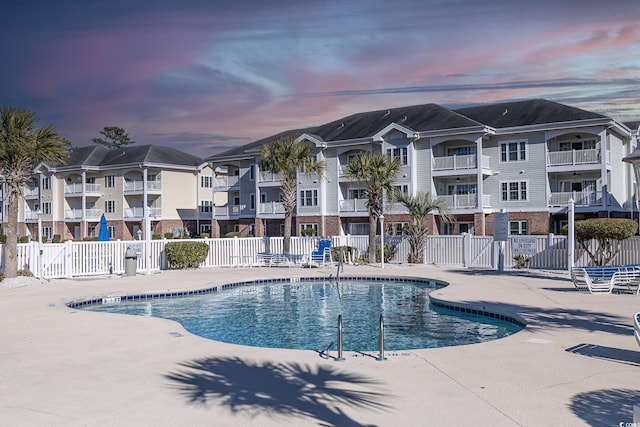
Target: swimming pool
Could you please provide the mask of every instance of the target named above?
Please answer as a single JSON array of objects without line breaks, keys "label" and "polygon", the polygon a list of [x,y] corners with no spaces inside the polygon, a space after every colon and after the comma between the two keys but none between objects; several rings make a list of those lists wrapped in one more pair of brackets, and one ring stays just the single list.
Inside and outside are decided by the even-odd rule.
[{"label": "swimming pool", "polygon": [[241,283],[210,289],[198,295],[171,294],[127,296],[90,301],[74,307],[95,311],[158,317],[178,321],[189,332],[213,340],[244,345],[277,348],[321,350],[336,341],[338,316],[343,315],[343,349],[347,351],[373,351],[378,349],[379,319],[383,315],[385,330],[385,350],[397,350],[439,347],[477,343],[504,337],[519,331],[523,327],[515,319],[505,318],[501,319],[458,311],[432,304],[428,294],[439,287],[435,281],[379,278],[343,278],[339,284],[322,279],[305,278]]}]

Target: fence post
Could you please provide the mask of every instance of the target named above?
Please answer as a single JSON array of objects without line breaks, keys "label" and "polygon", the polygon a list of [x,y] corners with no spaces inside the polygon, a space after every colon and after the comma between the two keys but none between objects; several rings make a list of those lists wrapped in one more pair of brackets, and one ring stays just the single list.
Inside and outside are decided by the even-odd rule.
[{"label": "fence post", "polygon": [[70,240],[66,240],[64,248],[64,258],[63,256],[64,264],[64,274],[65,278],[71,278],[73,271],[73,242]]},{"label": "fence post", "polygon": [[462,247],[463,253],[463,266],[466,268],[470,267],[472,262],[471,255],[471,246],[472,242],[471,241],[472,237],[470,233],[463,233],[463,240],[462,238],[463,244],[463,249]]}]

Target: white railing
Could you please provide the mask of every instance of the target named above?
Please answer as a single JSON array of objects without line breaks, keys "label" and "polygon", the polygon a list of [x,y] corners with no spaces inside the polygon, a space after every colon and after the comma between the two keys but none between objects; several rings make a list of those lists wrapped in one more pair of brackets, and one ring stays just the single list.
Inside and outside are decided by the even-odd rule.
[{"label": "white railing", "polygon": [[25,198],[29,198],[38,197],[39,195],[39,188],[37,187],[32,188],[28,187],[27,186],[24,190],[24,196]]},{"label": "white railing", "polygon": [[[124,208],[124,218],[144,218],[144,207],[133,207],[131,208]],[[153,217],[157,217],[161,216],[161,208],[153,207],[149,208],[149,216]]]},{"label": "white railing", "polygon": [[477,203],[478,199],[477,194],[459,194],[457,195],[438,195],[437,198],[442,200],[446,202],[451,209],[472,208],[477,207]]},{"label": "white railing", "polygon": [[261,202],[259,206],[260,206],[259,210],[261,214],[284,214],[285,210],[284,211],[284,206],[282,202]]},{"label": "white railing", "polygon": [[39,211],[25,211],[25,220],[27,221],[31,221],[38,220],[39,213],[37,212]]},{"label": "white railing", "polygon": [[339,201],[339,212],[367,212],[368,210],[367,205],[366,207],[367,201],[366,199],[345,199]]},{"label": "white railing", "polygon": [[231,187],[235,186],[239,184],[239,176],[233,175],[231,176],[218,176],[214,177],[213,183],[214,187]]},{"label": "white railing", "polygon": [[[49,279],[124,273],[124,254],[130,246],[137,254],[137,270],[142,273],[162,270],[168,268],[164,250],[165,245],[173,240],[113,241],[105,242],[69,241],[62,243],[47,243],[40,245],[36,242],[18,244],[17,261],[21,268],[30,270],[35,276]],[[427,246],[424,255],[424,264],[497,269],[498,247],[491,237],[464,234],[457,236],[428,236]],[[243,238],[191,239],[207,243],[210,252],[199,268],[218,267],[227,267],[256,262],[258,252],[282,253],[283,237],[247,237]],[[536,253],[530,256],[528,267],[534,269],[567,270],[567,256],[566,237],[550,234],[546,236],[528,236],[536,239]],[[621,249],[610,265],[623,265],[640,264],[640,235],[621,242]],[[357,254],[366,256],[369,245],[367,236],[347,236],[329,237],[335,246],[349,246],[355,248]],[[291,237],[291,254],[309,255],[318,245],[318,237]],[[397,245],[397,252],[391,263],[406,263],[409,248],[407,240],[396,236],[386,236],[385,241]],[[508,239],[505,246],[505,267],[516,267],[513,257],[512,240]],[[575,252],[576,256],[575,265],[590,265],[590,259],[582,248],[576,245]],[[5,259],[5,245],[0,245],[0,258]],[[593,241],[588,243],[592,251],[598,243]]]},{"label": "white railing", "polygon": [[222,206],[214,206],[213,209],[214,216],[219,217],[235,217],[239,216],[246,205],[226,205]]},{"label": "white railing", "polygon": [[574,200],[576,206],[600,206],[603,202],[603,191],[583,191],[581,192],[551,192],[549,198],[549,206],[567,206],[570,199]]},{"label": "white railing", "polygon": [[277,182],[281,181],[283,177],[282,173],[275,174],[271,172],[267,171],[261,171],[259,175],[259,181],[262,182]]},{"label": "white railing", "polygon": [[[64,219],[77,219],[79,220],[83,218],[83,209],[79,208],[69,209],[64,211]],[[100,209],[84,209],[84,219],[95,219],[100,217],[102,212]]]},{"label": "white railing", "polygon": [[[125,181],[124,186],[124,192],[140,192],[144,191],[145,181],[141,180],[133,180],[131,181]],[[161,181],[146,181],[148,191],[160,191],[162,188]]]},{"label": "white railing", "polygon": [[578,150],[562,151],[548,152],[547,161],[547,166],[575,165],[586,164],[595,164],[600,163],[600,149],[586,149],[584,150]]},{"label": "white railing", "polygon": [[477,167],[477,156],[474,154],[470,155],[459,155],[449,156],[433,157],[432,166],[432,170],[446,170],[469,169],[473,169]]},{"label": "white railing", "polygon": [[64,194],[82,194],[83,192],[88,193],[95,193],[100,192],[100,184],[80,183],[70,183],[64,185]]}]

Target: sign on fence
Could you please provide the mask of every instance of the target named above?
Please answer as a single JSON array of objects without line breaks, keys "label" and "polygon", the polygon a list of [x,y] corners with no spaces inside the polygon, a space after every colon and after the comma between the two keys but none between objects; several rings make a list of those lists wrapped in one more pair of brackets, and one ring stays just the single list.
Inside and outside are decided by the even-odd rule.
[{"label": "sign on fence", "polygon": [[538,254],[537,245],[537,238],[528,236],[529,237],[512,237],[511,244],[511,249],[513,254],[534,255]]},{"label": "sign on fence", "polygon": [[508,213],[500,212],[498,213],[494,213],[494,224],[493,237],[494,241],[507,241],[509,236],[509,217]]}]

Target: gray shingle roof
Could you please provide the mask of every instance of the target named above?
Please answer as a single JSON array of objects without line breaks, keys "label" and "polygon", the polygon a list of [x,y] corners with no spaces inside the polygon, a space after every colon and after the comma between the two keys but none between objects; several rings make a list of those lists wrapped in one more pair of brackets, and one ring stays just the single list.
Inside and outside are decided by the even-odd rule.
[{"label": "gray shingle roof", "polygon": [[522,101],[501,103],[464,108],[455,110],[459,113],[474,120],[497,129],[502,128],[515,127],[550,123],[565,122],[603,118],[607,118],[606,116],[577,108],[542,99],[535,99]]},{"label": "gray shingle roof", "polygon": [[198,166],[203,164],[204,160],[192,155],[170,147],[154,145],[142,145],[138,146],[134,145],[115,149],[110,149],[104,146],[96,145],[97,146],[75,147],[72,150],[71,157],[65,166],[93,166],[97,167],[104,166],[115,166],[120,164],[143,163],[152,163],[183,166]]}]

